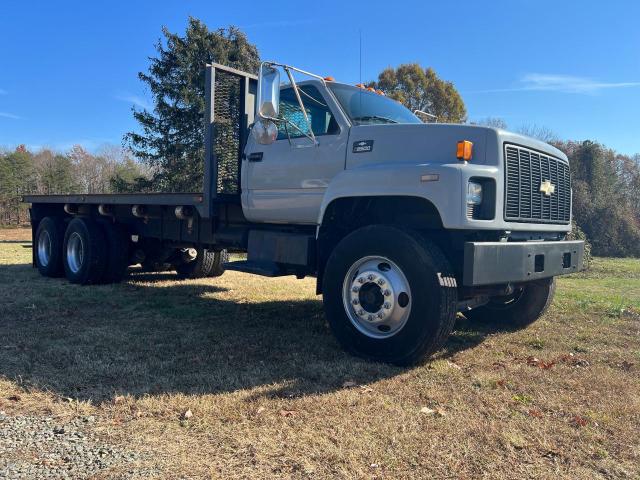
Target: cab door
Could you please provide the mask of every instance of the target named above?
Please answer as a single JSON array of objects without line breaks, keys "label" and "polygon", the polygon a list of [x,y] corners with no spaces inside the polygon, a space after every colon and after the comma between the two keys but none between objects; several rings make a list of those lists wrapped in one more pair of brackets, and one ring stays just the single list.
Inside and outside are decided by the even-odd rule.
[{"label": "cab door", "polygon": [[287,120],[278,124],[278,135],[276,141],[269,145],[259,145],[251,136],[245,149],[242,166],[242,203],[245,216],[249,221],[271,223],[316,224],[324,192],[332,178],[345,168],[346,148],[348,137],[348,124],[330,96],[318,81],[299,85],[300,94],[318,144],[316,147],[306,135],[309,129],[292,88],[283,88],[280,93],[280,117]]}]

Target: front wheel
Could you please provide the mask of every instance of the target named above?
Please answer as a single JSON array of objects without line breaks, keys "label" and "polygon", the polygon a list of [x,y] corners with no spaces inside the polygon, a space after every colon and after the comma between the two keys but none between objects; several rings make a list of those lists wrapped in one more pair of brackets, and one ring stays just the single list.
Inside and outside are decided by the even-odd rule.
[{"label": "front wheel", "polygon": [[518,328],[526,327],[544,314],[551,304],[555,293],[556,286],[555,277],[528,282],[519,287],[510,295],[491,298],[489,302],[464,314],[469,320],[487,322],[495,322]]},{"label": "front wheel", "polygon": [[355,230],[338,244],[327,261],[323,284],[323,298],[327,319],[334,334],[345,349],[357,355],[376,360],[405,365],[414,363],[438,350],[446,340],[454,325],[456,312],[457,290],[452,268],[438,247],[419,233],[392,226],[374,225]]}]

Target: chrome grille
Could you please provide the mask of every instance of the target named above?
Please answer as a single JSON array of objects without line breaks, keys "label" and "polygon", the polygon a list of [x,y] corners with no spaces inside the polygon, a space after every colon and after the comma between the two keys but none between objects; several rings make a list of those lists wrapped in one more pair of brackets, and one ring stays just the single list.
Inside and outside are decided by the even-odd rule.
[{"label": "chrome grille", "polygon": [[[513,145],[505,145],[505,209],[504,214],[505,220],[518,222],[539,223],[569,223],[571,207],[571,196],[569,167],[566,162],[530,149]],[[548,196],[540,191],[541,185],[547,180],[551,182],[555,188],[554,193]]]}]

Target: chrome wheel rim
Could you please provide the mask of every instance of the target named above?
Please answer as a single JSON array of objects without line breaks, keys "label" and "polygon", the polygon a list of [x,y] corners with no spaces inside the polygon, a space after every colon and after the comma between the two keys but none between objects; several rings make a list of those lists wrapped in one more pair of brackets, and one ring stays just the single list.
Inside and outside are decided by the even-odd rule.
[{"label": "chrome wheel rim", "polygon": [[352,324],[358,331],[371,338],[382,339],[391,337],[398,333],[405,325],[411,312],[412,298],[409,283],[402,270],[393,262],[387,258],[379,256],[367,256],[355,262],[348,271],[343,282],[343,302],[345,310]]},{"label": "chrome wheel rim", "polygon": [[77,273],[82,267],[85,255],[83,240],[79,233],[73,232],[70,236],[67,242],[67,247],[66,251],[67,263],[70,269],[73,273]]},{"label": "chrome wheel rim", "polygon": [[37,250],[38,260],[41,266],[45,267],[49,264],[51,257],[52,247],[52,243],[50,235],[47,230],[42,230],[39,235],[37,245]]}]

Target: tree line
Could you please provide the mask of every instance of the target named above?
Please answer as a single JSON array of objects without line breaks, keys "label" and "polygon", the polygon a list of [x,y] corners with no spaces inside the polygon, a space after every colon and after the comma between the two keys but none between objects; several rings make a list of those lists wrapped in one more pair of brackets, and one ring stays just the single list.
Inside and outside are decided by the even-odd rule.
[{"label": "tree line", "polygon": [[[204,64],[215,62],[256,74],[260,61],[259,51],[243,32],[234,27],[211,30],[198,19],[190,18],[184,35],[162,28],[163,38],[156,44],[157,56],[151,57],[148,71],[137,74],[153,96],[153,109],[131,109],[140,129],[125,134],[119,155],[91,155],[79,146],[63,156],[46,150],[35,154],[22,149],[0,155],[0,222],[24,220],[24,209],[17,203],[21,194],[35,193],[164,191],[169,192],[200,191],[204,169]],[[535,126],[519,127],[519,132],[553,144],[570,158],[574,192],[573,213],[576,224],[591,242],[593,255],[640,256],[640,155],[625,156],[595,141],[560,140],[549,128]],[[464,101],[452,82],[441,79],[433,69],[415,63],[385,68],[374,81],[368,82],[366,86],[378,89],[413,110],[422,110],[435,115],[440,122],[468,123]],[[503,119],[489,118],[474,123],[500,128],[508,128]]]},{"label": "tree line", "polygon": [[0,151],[0,224],[22,224],[28,222],[27,205],[22,203],[22,196],[29,194],[106,193],[119,193],[135,191],[148,191],[153,189],[149,177],[149,168],[137,161],[125,150],[119,147],[106,147],[98,154],[92,154],[78,144],[65,153],[58,153],[46,148],[33,152],[27,149],[23,144],[12,151]]}]

